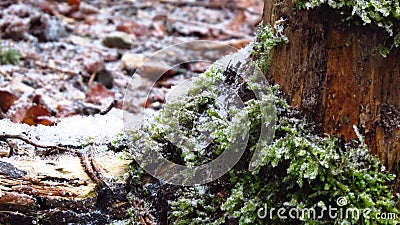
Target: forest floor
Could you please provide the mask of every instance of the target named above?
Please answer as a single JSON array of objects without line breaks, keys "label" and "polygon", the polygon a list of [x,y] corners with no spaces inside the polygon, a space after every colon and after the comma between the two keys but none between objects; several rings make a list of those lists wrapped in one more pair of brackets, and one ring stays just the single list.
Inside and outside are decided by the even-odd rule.
[{"label": "forest floor", "polygon": [[[107,151],[110,143],[124,128],[122,109],[136,115],[144,108],[155,111],[161,108],[171,87],[204,71],[212,62],[190,62],[189,58],[197,52],[213,52],[209,60],[215,60],[230,52],[218,51],[220,45],[196,45],[196,50],[187,49],[173,54],[157,54],[157,60],[146,65],[149,72],[168,71],[154,83],[145,73],[140,76],[132,76],[145,61],[159,51],[174,44],[199,40],[215,41],[241,49],[251,42],[262,15],[263,0],[207,1],[139,0],[111,1],[33,1],[4,0],[0,4],[0,45],[3,52],[12,49],[22,53],[19,63],[0,65],[0,207],[4,220],[0,219],[0,223],[6,223],[13,218],[21,219],[21,224],[32,221],[33,215],[20,215],[14,211],[23,212],[33,206],[40,210],[64,208],[66,199],[85,199],[98,183],[116,177],[123,177],[129,163],[119,158],[115,152]],[[139,98],[129,102],[123,102],[129,82],[139,82],[139,87],[154,85],[148,98]],[[85,207],[90,208],[91,201],[78,203],[70,200],[72,212],[78,207],[83,212]],[[144,87],[129,91],[135,96],[148,97]],[[173,68],[165,66],[174,61],[185,62]],[[119,212],[112,212],[115,218],[121,217]],[[96,201],[100,204],[99,196]]]}]

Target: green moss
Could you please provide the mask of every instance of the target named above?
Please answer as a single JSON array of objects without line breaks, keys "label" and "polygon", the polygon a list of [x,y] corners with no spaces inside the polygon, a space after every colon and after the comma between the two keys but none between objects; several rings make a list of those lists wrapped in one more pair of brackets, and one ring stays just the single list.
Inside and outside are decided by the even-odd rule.
[{"label": "green moss", "polygon": [[362,21],[363,25],[373,24],[384,29],[389,36],[386,42],[379,46],[379,53],[386,58],[387,55],[393,47],[399,47],[400,43],[400,4],[398,0],[294,0],[300,8],[308,9],[312,9],[323,5],[327,5],[335,9],[340,10],[340,13],[346,15],[346,20],[352,20],[356,22],[355,18],[358,18]]},{"label": "green moss", "polygon": [[189,187],[182,189],[180,193],[178,193],[175,200],[169,202],[172,209],[168,216],[169,224],[186,225],[193,225],[214,224],[216,225],[224,223],[224,217],[219,217],[219,215],[215,213],[218,206],[212,199],[216,197],[210,193],[207,186],[195,186],[193,187]]},{"label": "green moss", "polygon": [[[370,154],[369,150],[363,145],[352,143],[341,145],[338,139],[333,137],[322,138],[311,134],[309,128],[300,120],[291,118],[281,114],[277,126],[275,142],[264,148],[266,155],[263,166],[254,172],[242,171],[237,175],[239,179],[226,202],[222,206],[228,215],[238,218],[240,224],[263,224],[268,221],[272,224],[340,224],[347,221],[351,224],[395,224],[396,221],[375,219],[372,215],[387,213],[398,214],[391,189],[387,185],[394,180],[394,176],[383,171],[378,160]],[[347,203],[343,208],[344,212],[347,208],[371,209],[371,218],[339,218],[329,217],[326,212],[321,219],[308,218],[282,219],[277,216],[276,212],[264,219],[259,219],[257,211],[268,206],[268,210],[282,208],[288,211],[292,209],[315,209],[318,215],[322,215],[321,211],[326,207],[338,208],[337,199],[346,199]]]},{"label": "green moss", "polygon": [[22,58],[22,54],[19,51],[9,48],[0,47],[0,65],[11,64],[18,64],[21,58]]},{"label": "green moss", "polygon": [[254,49],[253,54],[256,59],[257,57],[257,64],[260,69],[265,73],[267,71],[269,64],[269,55],[272,48],[282,43],[288,43],[288,39],[283,33],[283,26],[277,23],[274,25],[274,29],[270,24],[264,25],[261,23],[256,33],[256,40],[254,44]]},{"label": "green moss", "polygon": [[[242,91],[242,94],[259,89],[260,85],[251,79],[243,86],[245,90],[239,89],[234,85],[240,82],[240,78],[228,68],[223,69],[212,67],[200,79],[195,79],[194,84],[184,97],[166,104],[156,117],[153,123],[134,133],[131,154],[144,150],[158,151],[174,162],[187,165],[199,165],[214,159],[224,151],[228,151],[229,144],[232,140],[232,135],[242,132],[248,127],[250,135],[245,152],[240,160],[231,171],[216,181],[202,186],[174,188],[174,198],[169,200],[168,223],[173,224],[396,224],[397,220],[380,220],[374,217],[379,214],[398,215],[391,187],[394,176],[386,172],[376,158],[370,154],[360,135],[358,140],[347,143],[335,137],[321,137],[313,134],[313,128],[305,122],[297,112],[289,108],[282,96],[278,86],[269,86],[263,96],[258,99],[246,99],[242,108],[232,104],[220,105],[217,98],[226,92],[220,85],[233,85],[231,90]],[[260,217],[259,212],[267,206],[268,210],[282,208],[286,210],[294,209],[301,212],[305,209],[314,209],[320,214],[329,207],[338,208],[338,200],[343,200],[347,202],[341,209],[370,209],[370,218],[360,216],[359,218],[332,217],[326,213],[320,218],[316,219],[309,215],[301,215],[297,218],[281,219],[276,212],[265,218]],[[259,31],[254,54],[262,59],[256,63],[268,66],[268,55],[262,55],[262,51],[268,51],[274,46],[286,40],[281,37],[279,42],[272,33],[271,27]],[[262,124],[261,113],[272,101],[275,105],[277,116],[275,127],[275,135],[271,144],[259,137]],[[212,141],[204,148],[182,148],[171,142],[170,134],[178,132],[182,141],[192,138],[202,141],[201,131],[211,130]],[[257,146],[263,153],[258,162],[260,166],[253,171],[249,171],[250,161]],[[245,124],[234,124],[232,118],[246,114],[249,122]],[[138,167],[131,169],[132,176],[138,172]]]}]

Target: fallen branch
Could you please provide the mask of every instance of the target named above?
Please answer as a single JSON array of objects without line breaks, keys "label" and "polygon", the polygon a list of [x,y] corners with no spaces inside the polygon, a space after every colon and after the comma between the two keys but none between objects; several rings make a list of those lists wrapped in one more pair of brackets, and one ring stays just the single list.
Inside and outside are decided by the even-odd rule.
[{"label": "fallen branch", "polygon": [[27,137],[22,135],[2,134],[0,134],[0,141],[5,141],[8,139],[17,139],[22,141],[26,143],[35,147],[47,149],[56,149],[65,151],[66,148],[59,146],[53,146],[43,145],[36,143],[32,141]]}]

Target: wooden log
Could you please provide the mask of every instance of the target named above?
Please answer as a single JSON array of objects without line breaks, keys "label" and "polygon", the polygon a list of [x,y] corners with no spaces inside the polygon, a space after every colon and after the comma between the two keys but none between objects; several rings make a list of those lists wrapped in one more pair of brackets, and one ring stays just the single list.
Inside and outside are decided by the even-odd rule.
[{"label": "wooden log", "polygon": [[41,224],[61,224],[74,223],[85,224],[89,223],[94,224],[103,224],[108,222],[113,219],[121,219],[126,217],[126,211],[129,206],[127,200],[121,202],[121,196],[125,193],[115,193],[114,186],[120,186],[124,184],[124,175],[126,172],[130,161],[120,159],[113,153],[109,153],[102,156],[94,157],[93,161],[100,169],[107,187],[101,187],[92,180],[85,171],[79,158],[73,155],[65,154],[46,159],[37,158],[33,159],[27,159],[15,157],[9,158],[0,158],[0,224],[31,224],[37,222]]}]

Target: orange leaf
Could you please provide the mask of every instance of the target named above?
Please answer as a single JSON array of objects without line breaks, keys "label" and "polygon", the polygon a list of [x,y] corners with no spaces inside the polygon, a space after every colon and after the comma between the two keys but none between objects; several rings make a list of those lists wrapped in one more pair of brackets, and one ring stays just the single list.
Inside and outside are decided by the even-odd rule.
[{"label": "orange leaf", "polygon": [[71,5],[79,7],[80,5],[80,1],[78,0],[68,0],[68,3]]},{"label": "orange leaf", "polygon": [[18,98],[13,94],[7,91],[0,91],[0,108],[3,112],[7,112],[9,109]]},{"label": "orange leaf", "polygon": [[[32,105],[25,113],[25,115],[22,121],[22,123],[29,124],[27,125],[32,125],[36,126],[38,124],[49,125],[48,120],[45,121],[44,117],[47,117],[51,115],[51,112],[46,108],[42,106],[38,105]],[[43,124],[42,122],[43,120]]]}]

